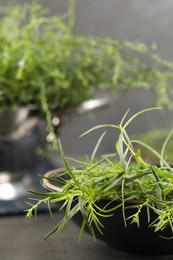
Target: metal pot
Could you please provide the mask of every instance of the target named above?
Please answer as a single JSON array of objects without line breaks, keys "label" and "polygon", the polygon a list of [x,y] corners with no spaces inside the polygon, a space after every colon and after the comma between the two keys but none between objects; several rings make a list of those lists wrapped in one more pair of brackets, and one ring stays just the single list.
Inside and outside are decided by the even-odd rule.
[{"label": "metal pot", "polygon": [[[9,212],[20,212],[26,208],[25,197],[28,196],[27,190],[39,186],[39,181],[38,174],[42,174],[54,167],[58,167],[57,163],[56,163],[49,158],[44,158],[37,154],[37,148],[45,149],[52,144],[52,139],[47,132],[45,119],[42,118],[39,113],[37,108],[32,106],[25,106],[27,107],[13,108],[15,109],[9,108],[0,112],[0,213],[5,214]],[[103,107],[109,104],[111,100],[109,96],[104,95],[104,96],[86,101],[74,108],[58,112],[54,114],[53,123],[55,131],[59,133],[59,128],[64,126],[69,118],[74,114],[82,114],[98,108]]]}]

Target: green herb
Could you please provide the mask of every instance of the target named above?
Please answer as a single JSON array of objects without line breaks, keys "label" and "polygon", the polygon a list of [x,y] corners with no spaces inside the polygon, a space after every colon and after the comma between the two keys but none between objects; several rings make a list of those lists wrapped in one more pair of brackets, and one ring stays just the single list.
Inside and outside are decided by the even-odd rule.
[{"label": "green herb", "polygon": [[99,92],[104,93],[110,91],[116,96],[119,90],[128,91],[138,88],[142,88],[150,90],[154,93],[154,100],[157,105],[161,105],[172,106],[171,93],[173,81],[173,63],[160,58],[154,46],[148,46],[142,42],[119,41],[115,39],[103,37],[98,38],[90,35],[76,35],[73,31],[76,19],[75,14],[75,1],[71,0],[67,14],[60,16],[50,16],[49,11],[35,1],[30,4],[1,7],[0,11],[3,15],[0,22],[0,110],[9,107],[18,107],[26,105],[31,105],[41,114],[46,118],[50,133],[55,134],[51,124],[51,120],[55,111],[66,110],[73,108],[82,102],[92,97]]},{"label": "green herb", "polygon": [[[127,225],[125,213],[127,209],[126,202],[134,201],[131,207],[136,208],[136,212],[128,217],[132,223],[136,223],[140,227],[140,214],[143,207],[147,208],[148,216],[148,227],[154,227],[155,231],[163,230],[169,226],[173,234],[173,169],[169,163],[164,158],[164,151],[171,135],[166,138],[161,155],[147,144],[137,140],[131,140],[126,130],[136,117],[144,113],[161,108],[157,107],[143,110],[139,112],[127,119],[129,110],[125,115],[119,124],[105,124],[94,127],[87,131],[84,135],[101,128],[113,128],[120,133],[117,141],[115,139],[115,155],[104,155],[99,159],[95,158],[98,147],[105,133],[99,138],[90,160],[83,161],[79,164],[81,168],[75,168],[70,166],[60,143],[60,147],[61,154],[64,162],[64,174],[69,177],[62,182],[62,175],[55,174],[49,179],[52,183],[59,184],[61,188],[61,192],[55,192],[39,193],[31,191],[31,193],[41,196],[35,204],[30,207],[27,211],[26,217],[31,217],[36,214],[41,201],[47,203],[49,200],[49,208],[52,203],[60,203],[64,202],[60,210],[64,210],[65,214],[63,219],[53,230],[48,233],[44,239],[56,232],[62,232],[68,224],[69,220],[73,218],[76,214],[80,213],[83,218],[79,236],[80,241],[86,225],[95,239],[95,229],[104,235],[104,230],[101,218],[108,218],[114,215],[119,207],[122,207],[122,212],[124,219],[124,224]],[[160,162],[160,166],[149,163],[142,158],[141,151],[144,146],[157,157]],[[99,207],[97,203],[103,198],[107,201],[107,206],[103,208]],[[150,210],[154,211],[157,217],[152,223],[150,220]],[[111,202],[119,201],[119,205],[111,207]],[[135,150],[135,144],[141,144],[142,148]]]}]

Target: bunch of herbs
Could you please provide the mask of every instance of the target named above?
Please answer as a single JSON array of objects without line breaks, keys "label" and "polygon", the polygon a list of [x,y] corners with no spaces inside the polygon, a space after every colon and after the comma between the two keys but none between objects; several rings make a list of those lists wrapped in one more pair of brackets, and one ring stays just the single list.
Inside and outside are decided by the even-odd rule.
[{"label": "bunch of herbs", "polygon": [[[80,165],[80,168],[71,167],[64,153],[61,143],[59,143],[62,157],[64,164],[64,173],[58,173],[47,179],[61,188],[61,192],[50,191],[46,193],[42,193],[30,191],[39,197],[34,199],[34,202],[28,203],[30,207],[27,211],[26,217],[37,216],[37,209],[41,203],[47,203],[52,216],[51,207],[51,203],[61,203],[61,210],[65,211],[64,217],[58,225],[46,235],[45,239],[56,232],[62,232],[66,227],[70,219],[80,212],[83,218],[79,236],[80,241],[86,225],[95,239],[95,229],[104,235],[104,230],[101,218],[108,218],[114,215],[119,207],[122,207],[122,212],[124,219],[124,225],[126,225],[126,202],[133,201],[132,207],[136,209],[135,213],[128,217],[132,223],[136,223],[140,227],[140,215],[142,208],[146,208],[149,215],[151,209],[156,215],[156,219],[150,222],[150,215],[148,218],[148,226],[153,228],[157,231],[170,227],[173,234],[173,169],[164,157],[165,149],[173,132],[172,130],[164,142],[161,153],[159,153],[147,144],[137,140],[131,140],[126,130],[135,118],[145,112],[160,108],[151,108],[141,111],[135,114],[127,120],[129,110],[122,119],[120,124],[111,124],[99,125],[87,131],[84,135],[101,128],[113,128],[119,131],[119,136],[115,143],[115,154],[104,155],[99,159],[95,158],[97,150],[105,134],[105,131],[99,139],[92,154],[90,159],[79,161],[73,160]],[[143,147],[149,149],[160,161],[160,165],[155,165],[143,159],[141,153]],[[107,207],[101,208],[97,203],[104,198],[107,202]],[[133,148],[135,143],[141,146],[141,150]],[[117,206],[110,203],[115,201],[119,202]],[[64,175],[69,177],[64,179]]]}]

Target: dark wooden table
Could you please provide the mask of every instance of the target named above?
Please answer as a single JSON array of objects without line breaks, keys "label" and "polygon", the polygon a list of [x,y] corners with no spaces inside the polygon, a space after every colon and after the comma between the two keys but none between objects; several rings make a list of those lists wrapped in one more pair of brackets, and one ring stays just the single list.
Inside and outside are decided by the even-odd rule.
[{"label": "dark wooden table", "polygon": [[8,216],[0,216],[0,259],[3,260],[98,260],[124,260],[129,259],[133,260],[148,259],[173,259],[173,256],[146,256],[129,254],[124,252],[117,251],[111,248],[104,243],[98,240],[95,242],[89,234],[85,233],[81,242],[77,243],[79,228],[72,222],[68,225],[66,230],[61,235],[57,234],[43,242],[41,241],[43,237],[62,217],[61,213],[57,213],[57,220],[53,220],[48,213],[40,213],[37,220],[31,219],[26,219],[24,215]]}]

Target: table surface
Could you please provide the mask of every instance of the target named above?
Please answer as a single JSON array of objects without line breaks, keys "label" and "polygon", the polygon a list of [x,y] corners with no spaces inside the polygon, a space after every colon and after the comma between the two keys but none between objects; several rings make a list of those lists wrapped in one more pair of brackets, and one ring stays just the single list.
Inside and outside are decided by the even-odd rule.
[{"label": "table surface", "polygon": [[74,222],[70,222],[65,231],[61,234],[55,234],[43,242],[42,239],[56,224],[62,217],[62,213],[58,212],[55,220],[52,219],[50,215],[47,213],[40,213],[36,219],[26,219],[25,215],[7,216],[1,216],[0,225],[0,259],[5,260],[89,260],[93,260],[97,259],[102,260],[111,260],[115,259],[119,260],[134,259],[132,260],[149,259],[173,259],[173,256],[146,256],[129,254],[124,252],[117,251],[111,248],[105,243],[98,240],[95,242],[89,234],[85,233],[79,244],[77,241],[79,228]]}]

